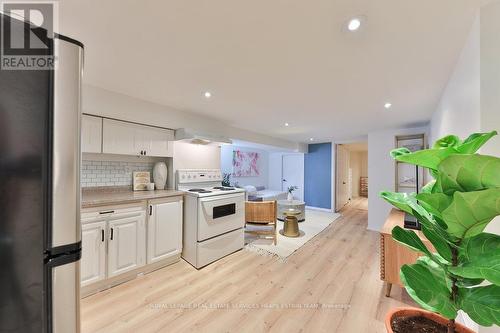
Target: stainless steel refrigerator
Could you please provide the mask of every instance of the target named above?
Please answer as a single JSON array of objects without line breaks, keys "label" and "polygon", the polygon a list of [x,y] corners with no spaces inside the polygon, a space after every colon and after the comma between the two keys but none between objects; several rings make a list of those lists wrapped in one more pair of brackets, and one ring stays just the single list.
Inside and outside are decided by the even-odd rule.
[{"label": "stainless steel refrigerator", "polygon": [[[0,70],[0,332],[53,332],[70,333],[79,331],[79,298],[80,283],[79,262],[81,255],[80,196],[80,100],[83,53],[83,45],[79,42],[57,34],[51,37],[47,54],[57,56],[57,67],[51,70]],[[0,29],[25,29],[25,23],[3,15],[2,19],[11,21]]]}]

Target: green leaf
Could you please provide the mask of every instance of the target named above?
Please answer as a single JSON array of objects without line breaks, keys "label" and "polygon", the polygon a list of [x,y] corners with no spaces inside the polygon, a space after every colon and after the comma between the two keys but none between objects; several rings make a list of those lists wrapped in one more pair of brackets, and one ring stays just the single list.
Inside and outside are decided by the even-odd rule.
[{"label": "green leaf", "polygon": [[471,287],[476,286],[484,282],[484,279],[475,279],[465,278],[457,276],[453,275],[456,279],[456,285],[459,287]]},{"label": "green leaf", "polygon": [[434,230],[424,225],[423,224],[421,228],[424,235],[432,244],[436,250],[444,259],[450,263],[452,259],[452,253],[449,244],[448,240],[443,236]]},{"label": "green leaf", "polygon": [[401,210],[411,214],[413,210],[412,209],[409,204],[409,202],[411,194],[386,191],[382,191],[381,193],[380,191],[380,197],[384,199],[397,208]]},{"label": "green leaf", "polygon": [[434,189],[436,182],[436,180],[433,180],[429,182],[421,188],[421,193],[434,193]]},{"label": "green leaf", "polygon": [[428,168],[433,170],[437,170],[439,164],[447,157],[452,154],[458,153],[455,147],[450,146],[450,147],[442,149],[430,149],[417,151],[409,154],[404,154],[394,158],[398,161],[408,163]]},{"label": "green leaf", "polygon": [[428,255],[428,256],[432,256],[432,254],[414,231],[410,230],[406,230],[400,227],[401,226],[397,226],[392,229],[392,238],[402,244],[414,250],[415,251],[424,253]]},{"label": "green leaf", "polygon": [[457,149],[459,153],[466,154],[472,154],[476,152],[490,139],[497,134],[496,130],[488,133],[475,133],[471,135],[460,144],[458,145]]},{"label": "green leaf", "polygon": [[418,201],[419,201],[420,205],[424,207],[427,211],[436,216],[442,219],[442,213],[451,203],[453,199],[452,197],[447,195],[443,193],[421,193],[415,196]]},{"label": "green leaf", "polygon": [[422,207],[418,203],[415,197],[415,193],[400,193],[394,192],[384,191],[380,193],[381,197],[390,203],[394,206],[412,215],[417,217],[415,213],[416,211],[421,217],[422,223],[429,224],[433,223],[433,219],[431,215]]},{"label": "green leaf", "polygon": [[402,265],[400,273],[401,279],[409,295],[420,305],[425,309],[430,311],[437,312],[449,319],[454,319],[457,314],[457,306],[450,299],[451,291],[449,287],[450,283],[446,276],[445,272],[437,265],[433,265],[423,261],[417,261],[417,263],[412,265]]},{"label": "green leaf", "polygon": [[411,153],[412,152],[408,149],[404,147],[400,148],[394,149],[390,152],[390,156],[393,158],[396,158],[397,156],[404,155]]},{"label": "green leaf", "polygon": [[443,219],[448,226],[447,233],[460,239],[465,238],[472,237],[482,232],[489,222],[495,217],[500,214],[500,188],[463,193],[458,191],[454,193],[452,204],[442,212]]},{"label": "green leaf", "polygon": [[461,277],[468,278],[485,279],[497,285],[500,285],[500,236],[498,235],[486,233],[482,233],[472,238],[465,239],[459,252],[459,265],[455,267],[449,267],[450,272]]},{"label": "green leaf", "polygon": [[436,149],[441,149],[451,147],[457,147],[461,142],[461,141],[458,136],[453,135],[449,135],[439,139],[434,143],[433,148]]},{"label": "green leaf", "polygon": [[500,158],[492,156],[482,155],[477,154],[475,155],[468,154],[462,155],[454,154],[446,158],[438,167],[439,174],[438,179],[443,192],[447,194],[451,195],[456,191],[464,192],[481,190],[489,188],[500,187]]},{"label": "green leaf", "polygon": [[500,286],[494,285],[490,285],[488,286],[483,286],[472,288],[459,288],[458,293],[459,297],[458,298],[460,306],[470,317],[473,320],[477,323],[483,326],[500,325]]}]

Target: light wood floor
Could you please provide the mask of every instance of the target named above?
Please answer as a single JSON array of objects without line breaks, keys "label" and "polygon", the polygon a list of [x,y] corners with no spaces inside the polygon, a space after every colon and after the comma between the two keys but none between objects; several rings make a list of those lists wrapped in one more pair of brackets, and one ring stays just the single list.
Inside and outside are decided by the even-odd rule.
[{"label": "light wood floor", "polygon": [[[198,271],[183,261],[82,300],[82,332],[89,332],[321,332],[359,333],[366,332],[385,332],[383,322],[385,314],[389,308],[413,303],[399,287],[394,287],[392,298],[385,298],[383,291],[383,284],[379,278],[379,234],[366,230],[367,222],[366,199],[357,199],[342,211],[342,217],[292,255],[286,263],[242,250]],[[317,303],[322,304],[325,308],[304,308]]]}]

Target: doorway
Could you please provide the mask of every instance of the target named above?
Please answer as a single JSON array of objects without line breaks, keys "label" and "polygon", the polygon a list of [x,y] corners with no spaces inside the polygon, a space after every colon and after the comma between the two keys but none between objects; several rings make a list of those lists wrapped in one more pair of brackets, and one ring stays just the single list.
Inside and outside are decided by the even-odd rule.
[{"label": "doorway", "polygon": [[367,142],[355,142],[357,143],[339,144],[336,145],[336,191],[335,206],[336,212],[340,210],[356,198],[368,197],[368,146]]}]

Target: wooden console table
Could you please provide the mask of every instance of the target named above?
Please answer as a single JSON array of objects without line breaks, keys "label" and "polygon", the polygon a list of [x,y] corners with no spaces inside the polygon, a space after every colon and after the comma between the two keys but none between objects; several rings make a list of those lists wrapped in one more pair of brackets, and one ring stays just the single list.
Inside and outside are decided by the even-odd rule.
[{"label": "wooden console table", "polygon": [[[399,277],[401,266],[405,264],[411,264],[415,263],[418,257],[422,255],[393,240],[391,234],[393,227],[398,226],[403,227],[405,213],[397,209],[392,209],[381,231],[380,238],[380,277],[386,284],[386,296],[389,297],[393,283],[403,287],[403,285]],[[415,231],[420,238],[431,251],[434,251],[432,244],[424,237],[421,231]]]}]

